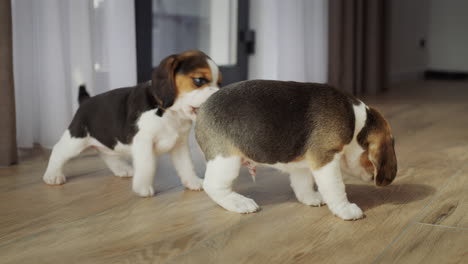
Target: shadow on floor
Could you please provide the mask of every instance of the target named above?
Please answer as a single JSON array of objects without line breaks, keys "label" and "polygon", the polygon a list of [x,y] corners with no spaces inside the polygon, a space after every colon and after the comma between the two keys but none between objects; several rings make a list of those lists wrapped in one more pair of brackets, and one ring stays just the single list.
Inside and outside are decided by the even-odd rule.
[{"label": "shadow on floor", "polygon": [[[372,185],[358,184],[347,184],[346,187],[347,196],[350,201],[357,204],[363,211],[385,204],[407,204],[424,199],[435,194],[437,190],[431,186],[422,184],[397,184],[384,187],[377,187]],[[289,201],[293,201],[298,202],[289,184],[287,177],[283,179],[277,180],[273,184],[253,185],[237,190],[242,194],[253,199],[261,206],[283,203]]]},{"label": "shadow on floor", "polygon": [[397,184],[384,187],[378,187],[370,185],[366,185],[348,184],[346,187],[348,198],[351,202],[358,204],[364,211],[384,204],[406,204],[425,199],[429,196],[433,195],[437,190],[431,186],[422,184]]}]

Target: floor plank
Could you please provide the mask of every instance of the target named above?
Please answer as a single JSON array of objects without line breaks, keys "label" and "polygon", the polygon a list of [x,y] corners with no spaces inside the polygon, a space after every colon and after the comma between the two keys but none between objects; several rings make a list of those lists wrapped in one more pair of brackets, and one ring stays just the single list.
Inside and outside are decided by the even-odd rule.
[{"label": "floor plank", "polygon": [[458,174],[442,191],[428,207],[423,216],[420,222],[437,225],[441,225],[465,228],[468,228],[468,171],[464,171]]},{"label": "floor plank", "polygon": [[375,262],[378,263],[410,263],[414,264],[421,263],[427,264],[454,263],[468,263],[468,229],[460,230],[461,229],[443,227],[423,224],[414,224]]},{"label": "floor plank", "polygon": [[[418,209],[423,208],[434,193],[437,185],[443,183],[443,179],[429,169],[409,174],[397,184],[385,189],[381,189],[366,185],[358,184],[347,184],[348,198],[359,205],[365,210],[366,218],[359,221],[344,221],[332,216],[326,207],[316,208],[311,208],[298,203],[294,199],[263,211],[252,218],[204,242],[186,254],[174,260],[175,263],[200,263],[204,262],[213,263],[369,263],[374,259],[398,236],[402,229],[414,220],[420,213]],[[425,179],[432,184],[412,184],[414,178]],[[250,197],[255,198],[255,193],[251,193]],[[365,254],[362,248],[365,243]]]}]

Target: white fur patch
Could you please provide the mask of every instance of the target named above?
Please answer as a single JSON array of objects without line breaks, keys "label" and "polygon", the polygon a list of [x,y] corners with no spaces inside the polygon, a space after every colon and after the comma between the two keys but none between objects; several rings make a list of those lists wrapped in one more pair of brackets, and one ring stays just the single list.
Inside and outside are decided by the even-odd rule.
[{"label": "white fur patch", "polygon": [[101,152],[100,155],[103,160],[111,171],[113,172],[115,176],[124,177],[129,177],[133,176],[133,168],[125,158],[119,155],[112,155],[106,154]]},{"label": "white fur patch", "polygon": [[210,68],[212,76],[212,80],[210,84],[210,86],[216,87],[218,86],[219,74],[219,69],[215,62],[210,59],[208,59],[207,62]]},{"label": "white fur patch", "polygon": [[346,195],[345,188],[341,173],[340,162],[342,154],[340,153],[336,153],[333,160],[321,168],[317,170],[312,171],[320,193],[331,211],[340,218],[347,220],[355,220],[363,217],[363,211],[355,204],[349,202]]},{"label": "white fur patch", "polygon": [[[171,108],[167,109],[162,117],[156,115],[156,109],[150,110],[143,113],[137,121],[138,132],[134,137],[131,147],[134,167],[133,190],[141,196],[146,197],[154,195],[154,190],[153,185],[156,168],[157,157],[155,156],[171,151],[181,140],[185,143],[184,139],[188,137],[192,122],[187,116],[178,109]],[[193,176],[179,175],[183,179]],[[183,170],[176,168],[178,172]]]},{"label": "white fur patch", "polygon": [[216,86],[210,86],[200,89],[196,89],[190,92],[183,94],[179,96],[174,104],[170,109],[174,111],[178,111],[186,117],[194,121],[196,120],[196,113],[192,111],[194,108],[198,108],[213,94],[220,89]]},{"label": "white fur patch", "polygon": [[171,158],[175,168],[180,177],[183,184],[187,189],[194,190],[201,190],[202,188],[203,180],[196,175],[192,160],[190,156],[190,152],[188,142],[188,138],[186,137],[172,149],[171,154]]},{"label": "white fur patch", "polygon": [[364,126],[367,118],[367,111],[365,111],[369,108],[362,102],[361,101],[359,105],[353,105],[353,108],[355,116],[355,127],[353,140],[357,138],[357,136]]},{"label": "white fur patch", "polygon": [[116,155],[131,156],[131,145],[121,143],[121,142],[117,141],[117,143],[113,150],[104,145],[96,139],[92,137],[88,136],[88,141],[90,146],[94,147],[99,151],[102,153],[109,155]]},{"label": "white fur patch", "polygon": [[68,129],[64,133],[59,141],[55,145],[52,151],[46,171],[43,177],[44,182],[51,185],[62,184],[66,182],[66,178],[63,172],[63,166],[67,161],[81,153],[85,148],[89,146],[89,138],[72,138]]},{"label": "white fur patch", "polygon": [[286,163],[264,164],[258,164],[261,166],[271,167],[285,172],[287,173],[291,173],[296,171],[298,169],[309,169],[309,165],[308,165],[307,161],[303,160],[303,161],[294,162]]},{"label": "white fur patch", "polygon": [[309,169],[295,169],[297,170],[291,171],[290,176],[291,186],[295,193],[296,197],[301,203],[311,206],[319,206],[323,204],[323,199],[320,193],[314,190],[314,179],[312,174]]},{"label": "white fur patch", "polygon": [[344,172],[353,176],[360,177],[363,181],[368,181],[372,180],[372,175],[367,172],[362,166],[360,162],[360,158],[364,150],[359,144],[357,140],[358,135],[365,125],[367,117],[367,111],[366,113],[367,106],[362,102],[358,105],[353,105],[353,108],[355,116],[355,126],[353,138],[349,144],[345,146],[343,151],[344,153],[341,163],[341,166]]},{"label": "white fur patch", "polygon": [[237,156],[229,157],[225,157],[217,156],[215,159],[208,161],[203,186],[205,191],[214,201],[227,210],[240,213],[251,213],[256,211],[260,208],[253,200],[232,191],[232,182],[238,177],[241,164],[241,158]]}]

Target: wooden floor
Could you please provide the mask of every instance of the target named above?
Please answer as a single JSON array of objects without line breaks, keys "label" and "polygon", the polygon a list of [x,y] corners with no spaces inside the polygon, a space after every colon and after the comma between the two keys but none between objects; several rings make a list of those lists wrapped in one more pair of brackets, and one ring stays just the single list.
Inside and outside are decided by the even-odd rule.
[{"label": "wooden floor", "polygon": [[[161,160],[156,185],[158,194],[152,198],[139,198],[131,192],[131,179],[114,177],[92,151],[87,152],[67,165],[68,183],[54,188],[46,185],[40,180],[47,164],[48,152],[39,149],[22,154],[22,162],[16,166],[0,169],[0,263],[468,263],[468,83],[442,82],[412,82],[396,86],[390,94],[366,99],[367,104],[377,106],[389,120],[393,128],[399,165],[399,172],[394,184],[386,188],[379,188],[351,179],[346,179],[348,197],[365,211],[366,218],[356,221],[345,221],[333,216],[326,207],[309,207],[297,202],[291,189],[287,177],[271,169],[260,169],[256,183],[252,182],[245,169],[236,183],[236,189],[257,201],[263,210],[254,214],[241,215],[225,211],[209,199],[205,193],[184,190],[167,159]],[[201,176],[204,169],[200,154],[196,153],[197,169]]]}]

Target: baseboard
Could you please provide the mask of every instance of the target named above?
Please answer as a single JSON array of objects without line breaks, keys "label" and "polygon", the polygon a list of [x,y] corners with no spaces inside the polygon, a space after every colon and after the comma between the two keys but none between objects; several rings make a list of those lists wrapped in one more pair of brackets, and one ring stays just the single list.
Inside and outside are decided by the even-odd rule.
[{"label": "baseboard", "polygon": [[394,73],[389,76],[389,82],[392,83],[397,83],[403,81],[422,80],[423,80],[425,75],[424,74],[425,72],[421,70],[421,71],[408,72],[404,72]]},{"label": "baseboard", "polygon": [[452,71],[432,70],[426,70],[424,74],[425,79],[428,80],[468,80],[468,72],[456,71]]}]

